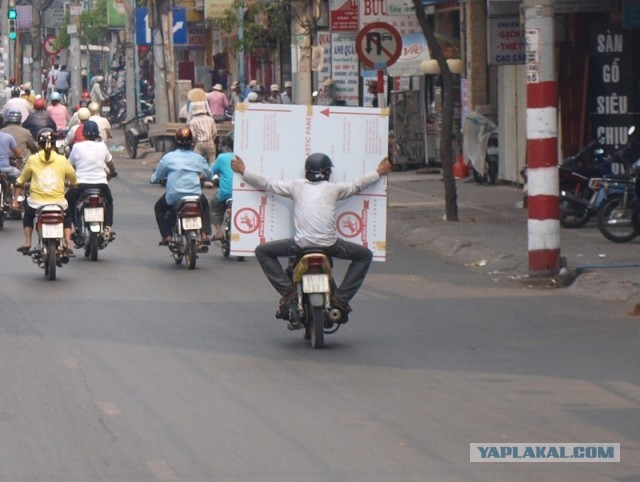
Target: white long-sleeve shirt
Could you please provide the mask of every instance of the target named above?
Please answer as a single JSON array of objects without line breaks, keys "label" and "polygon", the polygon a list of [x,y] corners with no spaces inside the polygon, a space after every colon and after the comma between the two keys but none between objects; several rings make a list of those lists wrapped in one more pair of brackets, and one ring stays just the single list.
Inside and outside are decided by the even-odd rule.
[{"label": "white long-sleeve shirt", "polygon": [[312,182],[305,179],[299,179],[291,181],[281,181],[269,179],[262,175],[245,169],[243,179],[254,187],[292,199],[294,211],[293,215],[295,232],[294,240],[299,247],[320,246],[331,246],[337,241],[336,220],[336,208],[338,201],[351,197],[377,181],[380,177],[376,171],[360,177],[349,183],[334,183],[326,181]]}]

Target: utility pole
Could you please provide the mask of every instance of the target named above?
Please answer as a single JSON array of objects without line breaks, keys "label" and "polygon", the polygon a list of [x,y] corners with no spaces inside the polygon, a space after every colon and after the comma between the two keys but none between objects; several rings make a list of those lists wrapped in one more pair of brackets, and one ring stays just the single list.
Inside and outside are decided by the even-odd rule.
[{"label": "utility pole", "polygon": [[155,103],[156,123],[161,124],[165,124],[169,122],[169,103],[167,90],[168,86],[167,79],[167,66],[165,61],[164,32],[162,28],[161,14],[167,10],[165,7],[166,0],[159,0],[150,4],[149,9],[149,24],[152,30],[154,67],[155,91]]},{"label": "utility pole", "polygon": [[37,95],[42,93],[42,46],[41,23],[41,10],[34,4],[32,7],[32,26],[31,30],[32,44],[32,55],[33,59],[32,68],[32,81],[33,93]]},{"label": "utility pole", "polygon": [[70,94],[67,100],[67,106],[73,106],[80,99],[82,87],[81,70],[80,31],[80,16],[82,12],[82,8],[78,0],[74,0],[73,4],[70,7],[70,22],[67,27],[67,32],[70,38],[70,54],[69,59],[73,59],[68,64],[70,71]]},{"label": "utility pole", "polygon": [[311,66],[311,38],[309,12],[309,3],[305,1],[292,1],[292,8],[293,12],[291,22],[292,42],[295,47],[295,53],[298,57],[296,64],[298,70],[293,72],[294,88],[294,93],[296,104],[311,104],[312,99],[311,84],[312,75]]},{"label": "utility pole", "polygon": [[134,54],[136,48],[134,35],[135,5],[135,0],[127,0],[126,6],[125,35],[125,48],[126,82],[126,103],[127,107],[126,118],[131,119],[135,117],[137,112],[138,86],[138,67],[137,58]]},{"label": "utility pole", "polygon": [[560,268],[560,240],[558,174],[557,106],[558,92],[555,67],[555,43],[554,0],[525,0],[525,25],[527,88],[527,148],[528,170],[528,241],[529,275],[541,277],[556,275]]}]

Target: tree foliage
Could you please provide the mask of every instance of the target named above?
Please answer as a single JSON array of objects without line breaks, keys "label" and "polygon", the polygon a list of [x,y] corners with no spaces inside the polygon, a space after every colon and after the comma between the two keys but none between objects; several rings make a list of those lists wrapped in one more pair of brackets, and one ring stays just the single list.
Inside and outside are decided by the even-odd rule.
[{"label": "tree foliage", "polygon": [[[257,56],[265,58],[277,50],[280,45],[288,45],[290,40],[291,6],[289,2],[260,2],[253,0],[234,0],[230,9],[226,9],[224,17],[216,21],[221,30],[230,36],[229,50],[236,51],[250,52]],[[235,35],[239,32],[240,26],[242,30],[242,36]],[[239,11],[244,12],[241,18]]]},{"label": "tree foliage", "polygon": [[[83,11],[80,16],[80,24],[79,31],[81,43],[87,45],[104,45],[109,43],[109,35],[107,19],[107,0],[95,0],[92,10]],[[60,30],[60,35],[57,37],[55,45],[58,48],[69,48],[70,40],[66,27],[70,24],[70,15],[67,13],[63,22],[63,26]]]}]

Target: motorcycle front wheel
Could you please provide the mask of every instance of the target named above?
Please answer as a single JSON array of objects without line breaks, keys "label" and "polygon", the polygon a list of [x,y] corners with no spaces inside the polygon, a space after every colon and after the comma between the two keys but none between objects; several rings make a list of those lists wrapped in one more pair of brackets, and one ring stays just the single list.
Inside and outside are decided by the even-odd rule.
[{"label": "motorcycle front wheel", "polygon": [[638,203],[638,199],[631,199],[620,196],[608,198],[602,205],[598,212],[598,227],[603,236],[614,242],[622,243],[630,241],[637,237],[638,233],[632,221],[633,214],[636,210]]}]

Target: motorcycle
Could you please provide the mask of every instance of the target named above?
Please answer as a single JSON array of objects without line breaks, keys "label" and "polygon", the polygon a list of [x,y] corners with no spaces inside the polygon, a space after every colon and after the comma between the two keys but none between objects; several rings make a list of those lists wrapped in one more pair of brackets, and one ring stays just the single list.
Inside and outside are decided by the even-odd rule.
[{"label": "motorcycle", "polygon": [[[335,284],[333,276],[332,258],[320,248],[305,248],[300,251],[297,256],[290,258],[287,272],[291,279],[297,292],[297,299],[289,303],[285,318],[289,320],[289,330],[295,330],[303,328],[303,336],[305,340],[310,340],[312,347],[316,349],[324,348],[324,335],[335,333],[341,325],[348,321],[347,314],[331,304],[331,295],[335,288]],[[277,317],[281,317],[278,312]]]},{"label": "motorcycle", "polygon": [[463,148],[463,157],[468,160],[468,164],[471,171],[476,182],[481,183],[495,184],[498,176],[499,155],[499,146],[498,129],[497,125],[487,118],[475,112],[469,112],[465,118]]},{"label": "motorcycle", "polygon": [[[220,241],[223,255],[226,258],[230,256],[231,239],[232,205],[232,199],[228,199],[226,202],[226,210],[223,219],[223,239]],[[245,256],[238,256],[235,258],[239,261],[245,261]]]},{"label": "motorcycle", "polygon": [[627,180],[626,187],[622,193],[616,196],[609,197],[598,210],[598,227],[601,233],[608,239],[615,242],[627,242],[633,240],[640,232],[636,228],[633,221],[634,213],[639,205],[640,191],[640,136],[631,137],[637,129],[633,126],[627,131],[630,138],[628,142],[612,156],[612,161],[621,163],[626,173],[625,178]]},{"label": "motorcycle", "polygon": [[106,248],[109,243],[115,240],[115,233],[111,232],[107,236],[103,235],[104,227],[105,199],[99,188],[85,189],[80,196],[76,204],[76,221],[74,239],[75,248],[84,248],[84,256],[92,261],[97,261],[98,257],[98,251]]},{"label": "motorcycle", "polygon": [[611,173],[611,165],[607,164],[603,156],[604,151],[601,146],[599,139],[595,139],[581,149],[578,153],[565,159],[559,167],[560,203],[560,225],[569,229],[578,228],[586,225],[591,218],[597,211],[596,201],[599,193],[590,187],[590,179],[595,178],[602,178]]},{"label": "motorcycle", "polygon": [[64,223],[65,211],[62,206],[55,204],[49,204],[41,207],[36,210],[36,219],[37,243],[36,247],[24,254],[31,256],[33,262],[44,269],[44,275],[50,280],[55,280],[58,268],[69,262],[69,257],[65,255],[64,242]]},{"label": "motorcycle", "polygon": [[12,203],[14,191],[14,184],[0,171],[0,228],[3,228],[5,219],[17,220],[21,219],[22,210],[13,208]]},{"label": "motorcycle", "polygon": [[109,94],[107,100],[102,103],[102,115],[107,118],[111,125],[114,127],[118,126],[126,120],[126,101],[125,92],[122,90],[116,90]]},{"label": "motorcycle", "polygon": [[172,207],[174,208],[167,213],[173,217],[172,240],[168,245],[176,264],[181,264],[185,259],[185,265],[188,269],[192,269],[196,268],[197,253],[207,253],[210,242],[203,242],[202,237],[204,232],[203,227],[202,208],[199,196],[185,196]]}]

